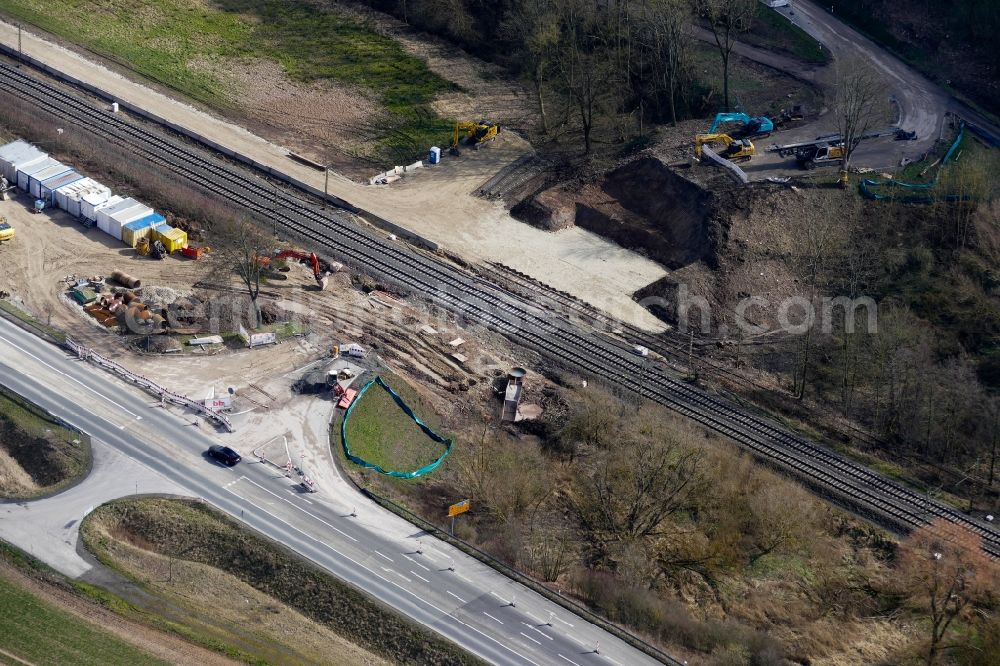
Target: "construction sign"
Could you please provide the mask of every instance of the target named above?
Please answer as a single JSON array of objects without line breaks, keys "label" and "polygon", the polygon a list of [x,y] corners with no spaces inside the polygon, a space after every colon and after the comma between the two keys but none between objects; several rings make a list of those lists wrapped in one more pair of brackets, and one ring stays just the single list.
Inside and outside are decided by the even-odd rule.
[{"label": "construction sign", "polygon": [[471,501],[467,499],[460,502],[453,504],[448,507],[448,517],[454,517],[470,510],[471,506]]}]

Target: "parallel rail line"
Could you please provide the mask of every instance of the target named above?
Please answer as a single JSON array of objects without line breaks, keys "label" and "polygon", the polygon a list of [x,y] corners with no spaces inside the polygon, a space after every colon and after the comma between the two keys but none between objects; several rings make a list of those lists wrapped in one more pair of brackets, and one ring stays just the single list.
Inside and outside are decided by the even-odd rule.
[{"label": "parallel rail line", "polygon": [[584,373],[598,374],[736,441],[767,462],[789,472],[822,492],[875,520],[908,530],[939,516],[967,528],[982,537],[985,551],[1000,558],[1000,533],[991,525],[984,524],[942,503],[933,501],[829,450],[808,441],[777,424],[669,376],[663,369],[633,354],[629,345],[579,330],[567,321],[482,279],[363,229],[342,211],[325,211],[247,171],[161,131],[152,131],[121,116],[98,109],[93,102],[43,82],[5,64],[0,64],[0,88],[29,102],[55,116],[71,121],[80,129],[128,147],[136,156],[165,167],[238,206],[274,220],[286,229],[339,256],[353,258],[360,266],[435,300],[449,311],[484,325],[541,354]]}]

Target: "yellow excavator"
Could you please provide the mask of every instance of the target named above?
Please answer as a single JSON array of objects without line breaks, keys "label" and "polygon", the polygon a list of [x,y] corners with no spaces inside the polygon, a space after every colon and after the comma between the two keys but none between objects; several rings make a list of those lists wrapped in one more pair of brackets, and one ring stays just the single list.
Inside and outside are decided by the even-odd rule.
[{"label": "yellow excavator", "polygon": [[15,229],[7,222],[6,217],[0,216],[0,242],[11,240],[15,235]]},{"label": "yellow excavator", "polygon": [[454,155],[460,154],[459,145],[461,139],[465,138],[467,143],[477,150],[481,145],[494,139],[498,134],[500,130],[500,126],[484,120],[477,122],[456,122],[454,128],[452,144],[449,152]]},{"label": "yellow excavator", "polygon": [[741,160],[748,160],[756,154],[756,150],[754,144],[748,139],[734,139],[727,134],[717,133],[711,134],[700,134],[695,136],[695,154],[699,159],[702,155],[702,146],[706,143],[723,142],[726,147],[721,156],[732,161]]}]

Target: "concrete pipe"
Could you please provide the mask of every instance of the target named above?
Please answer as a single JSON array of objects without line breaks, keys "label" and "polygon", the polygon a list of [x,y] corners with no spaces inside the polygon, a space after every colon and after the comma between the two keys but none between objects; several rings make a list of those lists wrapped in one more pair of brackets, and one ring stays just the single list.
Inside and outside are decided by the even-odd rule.
[{"label": "concrete pipe", "polygon": [[141,280],[133,277],[121,271],[115,270],[111,274],[112,279],[120,283],[129,288],[137,288],[141,286]]}]

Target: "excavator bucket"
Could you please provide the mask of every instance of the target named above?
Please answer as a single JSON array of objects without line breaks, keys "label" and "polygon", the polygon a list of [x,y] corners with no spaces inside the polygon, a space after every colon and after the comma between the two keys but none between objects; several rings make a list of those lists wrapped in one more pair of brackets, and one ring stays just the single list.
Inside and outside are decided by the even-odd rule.
[{"label": "excavator bucket", "polygon": [[317,277],[316,281],[320,291],[322,291],[326,289],[328,285],[328,277],[326,275]]}]

